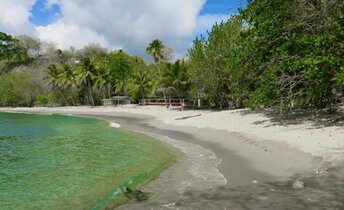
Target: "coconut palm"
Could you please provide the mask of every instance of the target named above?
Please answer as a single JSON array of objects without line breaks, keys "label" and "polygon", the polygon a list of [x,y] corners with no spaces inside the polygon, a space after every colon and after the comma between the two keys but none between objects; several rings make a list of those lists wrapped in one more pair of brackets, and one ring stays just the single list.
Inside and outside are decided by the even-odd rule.
[{"label": "coconut palm", "polygon": [[59,75],[57,67],[55,64],[51,64],[47,67],[46,74],[46,75],[44,79],[47,83],[51,84],[53,87],[54,88],[58,85],[58,81]]},{"label": "coconut palm", "polygon": [[165,73],[164,73],[163,77],[163,81],[166,86],[170,89],[174,90],[177,94],[181,103],[181,94],[187,87],[188,82],[187,79],[187,75],[184,62],[182,62],[179,60],[172,64],[167,64]]},{"label": "coconut palm", "polygon": [[129,89],[129,93],[136,96],[136,97],[138,96],[143,102],[145,99],[146,93],[151,89],[153,85],[152,81],[149,77],[149,76],[148,72],[144,70],[141,70],[134,74],[130,81]]},{"label": "coconut palm", "polygon": [[65,103],[65,105],[69,106],[68,105],[68,102],[65,97],[62,90],[60,82],[60,74],[59,70],[55,64],[50,64],[47,68],[46,72],[46,76],[44,79],[45,81],[51,85],[53,90],[57,90],[60,92]]},{"label": "coconut palm", "polygon": [[86,87],[88,92],[88,96],[89,100],[91,100],[92,105],[95,106],[95,103],[93,93],[93,86],[95,75],[95,67],[89,58],[86,58],[82,60],[81,65],[79,65],[77,70],[76,77],[77,80],[79,84],[87,86]]},{"label": "coconut palm", "polygon": [[67,90],[68,93],[70,93],[69,97],[72,101],[72,104],[75,105],[74,99],[72,93],[71,88],[76,85],[75,82],[75,76],[73,70],[71,66],[67,64],[64,64],[59,75],[58,82],[61,87],[63,90]]},{"label": "coconut palm", "polygon": [[[146,49],[146,52],[153,57],[155,65],[156,65],[159,75],[161,82],[162,80],[162,76],[161,71],[159,66],[161,61],[163,60],[164,56],[164,49],[165,47],[162,41],[158,39],[156,39],[152,41]],[[162,91],[165,103],[166,103],[166,98],[165,91]]]}]

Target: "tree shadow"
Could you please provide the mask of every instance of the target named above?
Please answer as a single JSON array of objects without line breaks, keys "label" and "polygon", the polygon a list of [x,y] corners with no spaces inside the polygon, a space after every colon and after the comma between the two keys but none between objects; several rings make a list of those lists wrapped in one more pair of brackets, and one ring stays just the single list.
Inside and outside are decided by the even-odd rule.
[{"label": "tree shadow", "polygon": [[257,122],[256,120],[255,124],[263,124],[268,122],[272,122],[267,127],[278,125],[278,126],[282,126],[295,125],[302,124],[306,122],[310,123],[315,128],[319,128],[335,126],[344,126],[344,107],[338,107],[334,109],[314,110],[316,109],[298,110],[294,110],[289,113],[282,113],[278,111],[271,109],[247,110],[240,111],[240,114],[244,115],[257,114],[261,114],[270,119]]}]

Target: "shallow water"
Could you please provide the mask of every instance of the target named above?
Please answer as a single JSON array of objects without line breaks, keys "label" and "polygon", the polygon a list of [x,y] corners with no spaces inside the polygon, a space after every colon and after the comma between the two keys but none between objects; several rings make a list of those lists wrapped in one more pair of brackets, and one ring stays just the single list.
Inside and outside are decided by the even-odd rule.
[{"label": "shallow water", "polygon": [[95,119],[55,115],[49,116],[20,114],[0,113],[0,209],[101,209],[116,200],[122,188],[128,186],[133,187],[153,177],[174,160],[174,154],[167,146],[160,143],[143,134],[129,132],[110,127],[108,122]]}]

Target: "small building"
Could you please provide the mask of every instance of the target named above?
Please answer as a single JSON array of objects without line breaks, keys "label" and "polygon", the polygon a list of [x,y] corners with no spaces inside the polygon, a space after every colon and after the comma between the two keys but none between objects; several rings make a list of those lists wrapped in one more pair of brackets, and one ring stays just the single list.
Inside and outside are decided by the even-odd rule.
[{"label": "small building", "polygon": [[103,104],[103,106],[111,106],[124,105],[131,104],[132,101],[130,97],[126,96],[114,96],[108,99],[104,99],[102,100]]}]

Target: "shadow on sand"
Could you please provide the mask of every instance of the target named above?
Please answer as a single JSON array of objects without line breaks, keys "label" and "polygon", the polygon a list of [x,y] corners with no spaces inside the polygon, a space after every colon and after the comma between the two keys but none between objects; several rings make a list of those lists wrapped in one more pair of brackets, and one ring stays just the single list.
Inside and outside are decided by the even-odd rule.
[{"label": "shadow on sand", "polygon": [[270,126],[278,125],[282,126],[295,125],[301,124],[306,122],[310,122],[314,127],[314,128],[318,128],[334,126],[344,126],[344,108],[339,108],[331,110],[296,110],[290,113],[281,113],[275,110],[270,109],[258,110],[248,110],[240,111],[241,115],[257,114],[261,114],[269,118],[269,120],[260,121],[256,121],[256,124],[262,124],[269,121],[273,124]]}]

